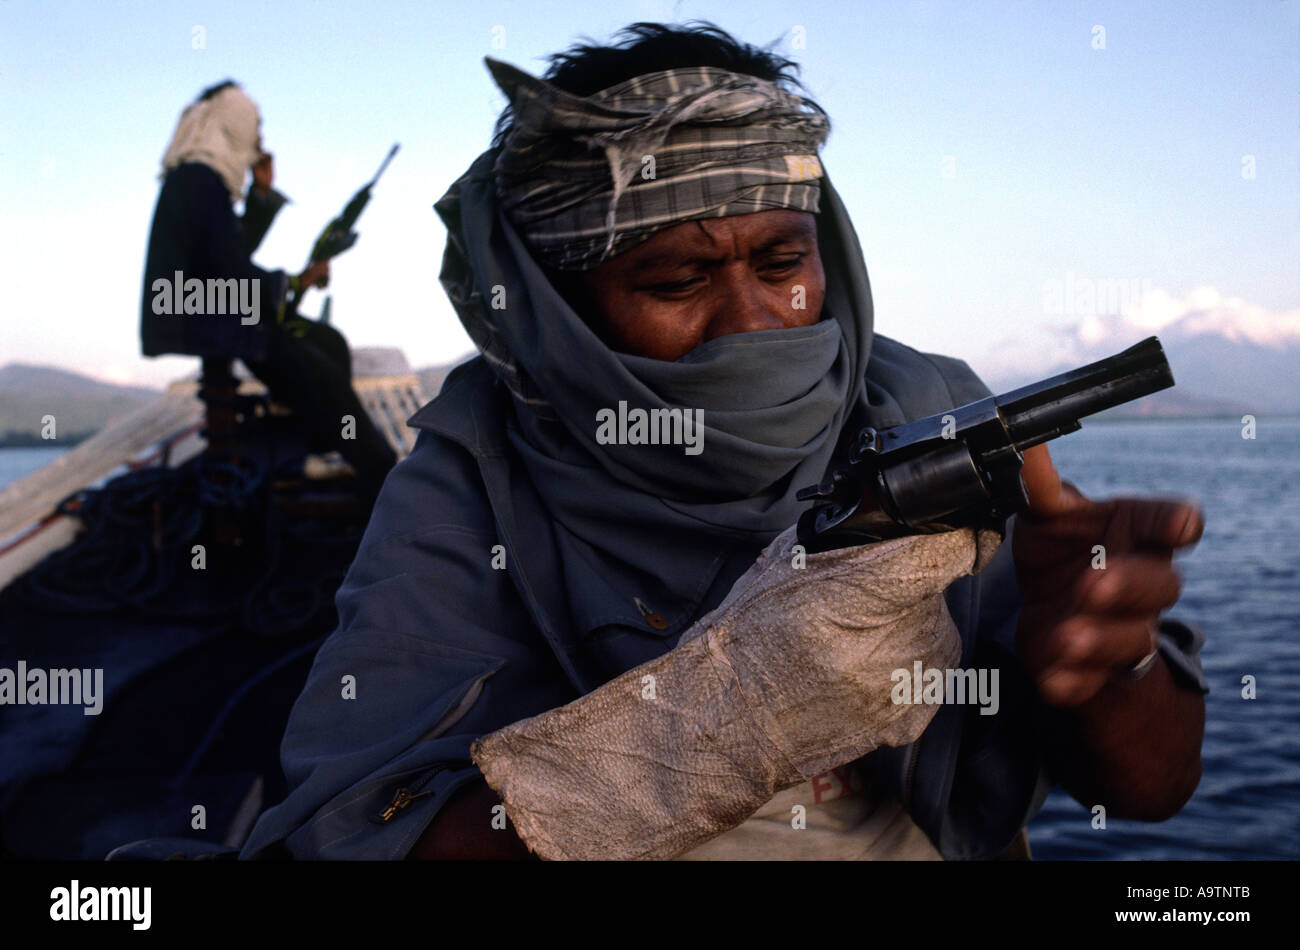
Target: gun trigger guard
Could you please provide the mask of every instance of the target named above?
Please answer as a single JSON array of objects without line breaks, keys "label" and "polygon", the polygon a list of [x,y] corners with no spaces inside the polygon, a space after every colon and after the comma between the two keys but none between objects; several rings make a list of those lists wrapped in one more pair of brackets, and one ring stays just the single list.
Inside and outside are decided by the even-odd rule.
[{"label": "gun trigger guard", "polygon": [[834,499],[837,494],[837,486],[845,476],[843,470],[838,469],[830,471],[818,484],[799,489],[796,495],[798,501],[828,501]]}]

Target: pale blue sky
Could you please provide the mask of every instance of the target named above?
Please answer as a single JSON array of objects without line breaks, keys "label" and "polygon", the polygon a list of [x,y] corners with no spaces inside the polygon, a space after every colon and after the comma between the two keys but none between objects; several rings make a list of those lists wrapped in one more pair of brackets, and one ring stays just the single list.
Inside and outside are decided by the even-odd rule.
[{"label": "pale blue sky", "polygon": [[[0,5],[0,202],[5,222],[0,250],[0,359],[59,364],[104,377],[161,383],[193,368],[194,360],[139,358],[138,325],[141,273],[160,157],[181,109],[205,86],[229,76],[239,80],[262,108],[264,140],[277,158],[277,185],[292,198],[256,258],[262,266],[300,269],[314,234],[371,173],[394,140],[403,145],[360,225],[360,244],[334,264],[334,321],[356,345],[400,345],[415,366],[451,359],[471,349],[436,279],[445,234],[430,206],[486,145],[503,100],[481,62],[489,54],[539,74],[545,56],[585,34],[601,40],[633,20],[711,19],[751,43],[770,43],[804,64],[804,81],[834,122],[823,160],[853,215],[873,281],[878,329],[919,347],[963,356],[987,374],[1009,361],[1045,361],[1045,343],[1027,330],[1078,322],[1044,307],[1045,282],[1075,277],[1144,281],[1175,296],[1204,285],[1276,312],[1300,304],[1300,178],[1296,133],[1300,66],[1300,4],[1294,0],[1218,3],[997,3],[583,2],[151,3],[6,1]],[[1093,49],[1096,26],[1105,27],[1105,49]],[[1247,156],[1254,156],[1255,178],[1241,174]]]}]

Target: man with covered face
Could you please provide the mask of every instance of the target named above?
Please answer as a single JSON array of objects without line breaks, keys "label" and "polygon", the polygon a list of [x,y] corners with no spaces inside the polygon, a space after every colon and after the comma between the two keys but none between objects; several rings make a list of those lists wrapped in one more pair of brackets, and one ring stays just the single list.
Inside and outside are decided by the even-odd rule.
[{"label": "man with covered face", "polygon": [[[1032,504],[1006,545],[996,533],[965,530],[806,555],[794,543],[798,489],[816,483],[862,426],[886,427],[985,397],[989,392],[962,361],[918,352],[875,333],[868,276],[851,222],[818,157],[830,123],[788,74],[792,64],[711,28],[636,24],[612,47],[579,46],[554,58],[544,81],[490,59],[487,66],[510,101],[494,143],[435,206],[450,231],[440,279],[482,356],[457,369],[412,423],[422,431],[414,452],[392,472],[338,601],[341,626],[322,648],[287,729],[281,755],[292,792],[256,825],[243,854],[333,858],[482,857],[605,858],[985,858],[1024,853],[1023,830],[1053,781],[1112,815],[1160,821],[1178,811],[1199,782],[1203,708],[1198,633],[1157,617],[1179,594],[1171,553],[1200,537],[1200,512],[1174,500],[1091,502],[1058,478],[1043,447],[1027,454],[1024,477]],[[996,707],[899,701],[894,672],[914,668],[998,670]],[[1089,570],[1093,544],[1106,545],[1108,569]],[[653,435],[628,419],[674,420]],[[695,419],[702,425],[696,453],[683,444]]]},{"label": "man with covered face", "polygon": [[[250,259],[287,199],[273,187],[273,157],[262,148],[260,108],[236,82],[227,80],[210,87],[183,110],[163,158],[161,187],[150,233],[142,296],[141,335],[143,355],[190,354],[204,359],[204,377],[225,375],[229,359],[238,358],[266,385],[275,399],[292,407],[306,429],[345,456],[357,471],[364,488],[375,492],[395,460],[394,452],[370,420],[351,387],[351,358],[347,342],[335,328],[304,318],[287,318],[286,295],[291,289],[297,296],[329,279],[329,261],[313,261],[298,276],[260,268]],[[187,298],[191,281],[235,288],[234,293],[204,296],[196,311]],[[355,419],[356,438],[339,438],[345,416]],[[237,218],[233,206],[243,199],[244,213]],[[252,185],[244,190],[251,170]],[[173,302],[186,299],[183,308]]]}]

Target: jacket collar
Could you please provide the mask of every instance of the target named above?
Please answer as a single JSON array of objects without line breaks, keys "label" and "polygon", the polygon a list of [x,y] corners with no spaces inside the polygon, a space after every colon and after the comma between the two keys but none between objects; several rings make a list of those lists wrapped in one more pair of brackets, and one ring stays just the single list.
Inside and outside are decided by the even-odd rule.
[{"label": "jacket collar", "polygon": [[[444,381],[440,393],[408,419],[408,424],[414,428],[440,434],[460,444],[478,459],[500,458],[507,454],[505,431],[508,393],[499,384],[483,358],[479,356],[469,360],[454,368]],[[490,392],[492,398],[482,398]]]}]

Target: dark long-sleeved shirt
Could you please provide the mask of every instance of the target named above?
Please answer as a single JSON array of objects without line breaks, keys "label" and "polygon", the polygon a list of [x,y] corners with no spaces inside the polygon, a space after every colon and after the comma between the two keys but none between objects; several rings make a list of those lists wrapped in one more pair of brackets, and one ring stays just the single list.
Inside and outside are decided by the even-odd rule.
[{"label": "dark long-sleeved shirt", "polygon": [[[228,191],[217,173],[202,163],[185,163],[169,172],[161,189],[153,220],[144,275],[141,311],[141,336],[143,355],[181,354],[261,359],[266,357],[269,326],[273,325],[288,282],[283,271],[267,271],[253,264],[250,255],[262,238],[283,199],[274,192],[265,197],[250,195],[242,222],[235,214]],[[254,286],[258,297],[258,322],[252,325],[236,306],[214,307],[234,312],[155,313],[155,302],[161,310],[175,303],[173,284],[179,271],[185,281],[231,280],[259,282],[244,286],[245,299],[250,301]],[[154,283],[161,279],[168,282],[161,292],[169,295],[170,300],[160,300],[160,290]]]}]

